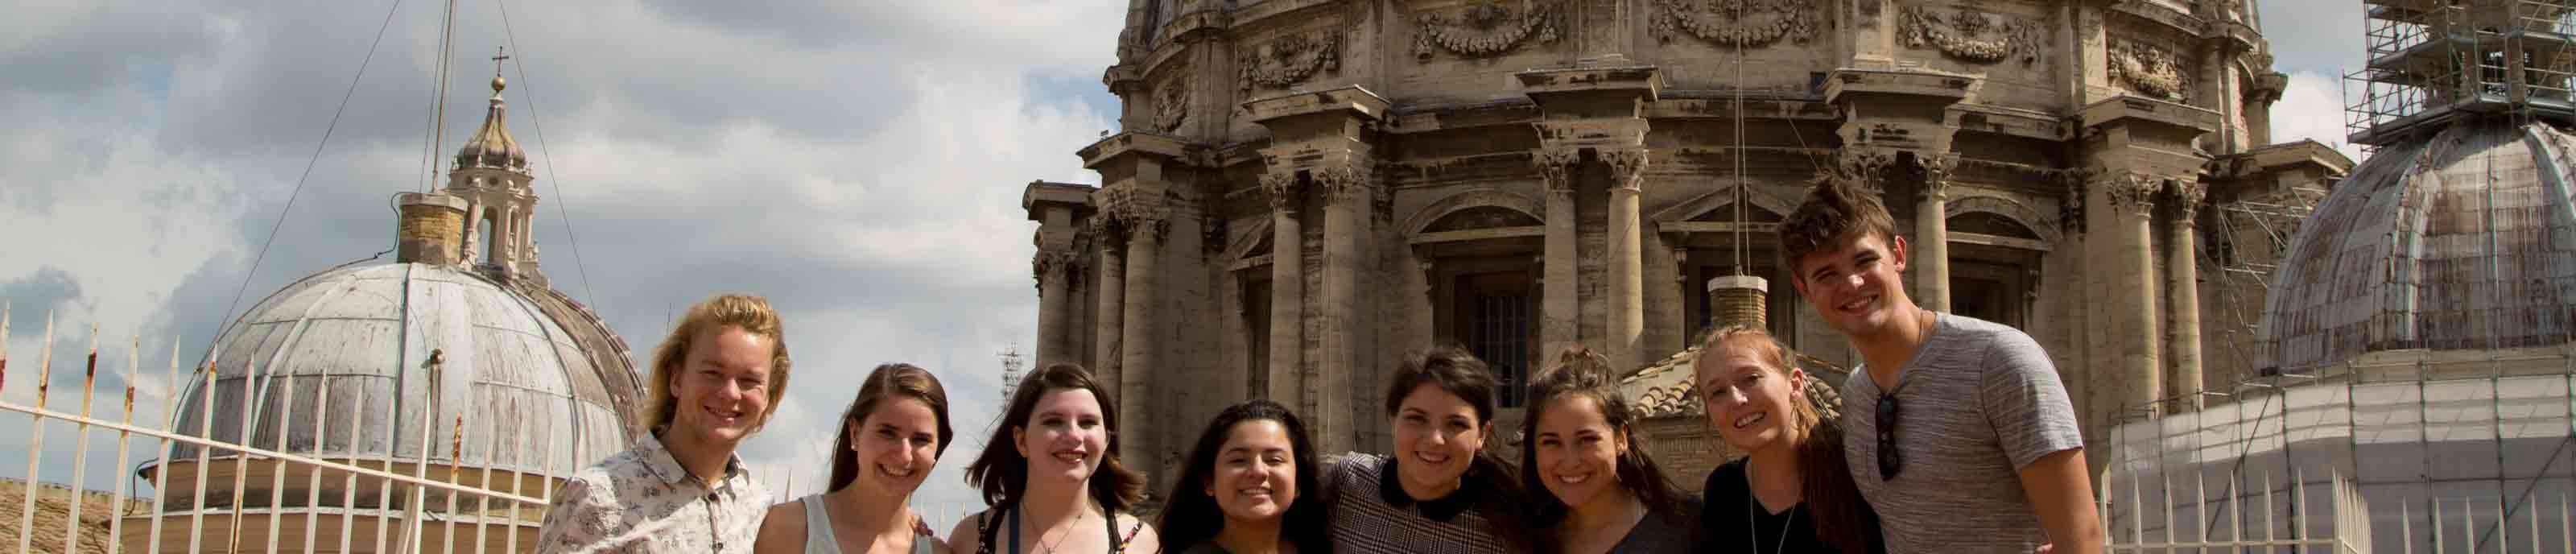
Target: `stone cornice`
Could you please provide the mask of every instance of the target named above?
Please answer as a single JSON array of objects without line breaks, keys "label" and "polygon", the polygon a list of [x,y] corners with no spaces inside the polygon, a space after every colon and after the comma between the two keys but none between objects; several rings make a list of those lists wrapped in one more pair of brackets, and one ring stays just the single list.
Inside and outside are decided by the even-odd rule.
[{"label": "stone cornice", "polygon": [[1096,169],[1117,158],[1132,155],[1150,155],[1180,161],[1186,165],[1194,159],[1193,153],[1201,147],[1177,137],[1155,133],[1145,133],[1129,131],[1108,136],[1078,151],[1078,155],[1083,158],[1085,167]]},{"label": "stone cornice", "polygon": [[1391,103],[1382,97],[1360,86],[1353,85],[1315,92],[1300,92],[1253,99],[1243,102],[1241,106],[1248,114],[1251,121],[1262,123],[1295,116],[1334,113],[1346,113],[1369,121],[1383,118]]}]

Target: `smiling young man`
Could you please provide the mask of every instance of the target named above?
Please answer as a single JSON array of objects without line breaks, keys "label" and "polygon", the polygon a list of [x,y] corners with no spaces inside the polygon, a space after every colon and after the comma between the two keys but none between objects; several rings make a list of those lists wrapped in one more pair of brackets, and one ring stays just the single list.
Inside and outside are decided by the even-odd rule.
[{"label": "smiling young man", "polygon": [[1907,240],[1894,235],[1892,217],[1875,197],[1848,184],[1830,182],[1815,187],[1779,228],[1783,257],[1794,269],[1793,286],[1831,327],[1843,334],[1863,358],[1862,370],[1853,372],[1844,386],[1844,448],[1860,491],[1878,513],[1888,552],[2028,552],[2052,543],[2055,553],[2100,553],[2102,545],[2077,419],[2063,385],[2042,348],[2024,332],[1998,324],[1919,308],[1898,280],[1908,263]]},{"label": "smiling young man", "polygon": [[735,457],[735,448],[764,424],[782,397],[791,370],[780,318],[763,297],[728,293],[693,305],[655,353],[649,386],[653,399],[651,433],[637,440],[635,445],[575,474],[556,492],[540,533],[538,552],[750,553],[772,498]]}]

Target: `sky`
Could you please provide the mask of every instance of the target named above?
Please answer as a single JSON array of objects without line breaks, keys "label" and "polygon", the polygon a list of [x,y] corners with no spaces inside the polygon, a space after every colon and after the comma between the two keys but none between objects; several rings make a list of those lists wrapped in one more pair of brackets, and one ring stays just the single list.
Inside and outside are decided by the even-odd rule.
[{"label": "sky", "polygon": [[[222,321],[297,278],[390,249],[389,195],[433,185],[422,159],[435,81],[450,94],[441,158],[481,121],[495,46],[514,45],[507,68],[511,129],[532,155],[541,203],[536,233],[552,283],[596,309],[645,358],[676,312],[713,293],[747,290],[768,296],[787,320],[796,384],[767,428],[743,446],[744,458],[805,493],[815,489],[835,420],[869,367],[900,360],[932,368],[949,388],[959,437],[915,502],[936,512],[981,505],[958,475],[982,443],[999,399],[999,351],[1031,348],[1037,300],[1030,269],[1033,228],[1016,202],[1028,181],[1098,182],[1073,153],[1116,125],[1117,100],[1101,84],[1126,7],[1124,0],[714,3],[686,0],[458,1],[451,78],[435,80],[439,4],[420,0],[319,2],[0,0],[0,123],[0,299],[11,307],[1,399],[30,404],[47,312],[55,315],[54,391],[77,390],[90,327],[101,330],[104,390],[121,388],[128,343],[141,341],[138,420],[162,418],[173,339],[181,366],[195,364]],[[2291,87],[2272,113],[2275,139],[2343,143],[2338,79],[2362,58],[2358,0],[2271,0],[2261,3],[2271,44]],[[29,434],[20,414],[0,411],[1,478],[24,478]],[[69,427],[49,428],[42,480],[69,481]],[[116,472],[92,471],[83,486],[108,489]],[[113,464],[112,446],[92,446],[93,465]]]}]

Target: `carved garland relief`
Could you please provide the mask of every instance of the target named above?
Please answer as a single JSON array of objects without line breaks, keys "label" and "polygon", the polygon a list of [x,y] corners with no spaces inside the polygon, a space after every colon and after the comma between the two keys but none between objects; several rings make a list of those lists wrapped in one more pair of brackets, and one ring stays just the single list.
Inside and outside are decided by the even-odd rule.
[{"label": "carved garland relief", "polygon": [[2108,49],[2108,75],[2113,82],[2134,92],[2160,99],[2182,101],[2188,88],[2187,74],[2182,58],[2171,49],[2134,40],[2113,38]]},{"label": "carved garland relief", "polygon": [[1186,77],[1176,77],[1163,84],[1153,95],[1154,119],[1153,125],[1157,131],[1167,132],[1175,130],[1186,119],[1191,97],[1190,86]]},{"label": "carved garland relief", "polygon": [[1529,42],[1554,43],[1561,35],[1562,16],[1556,3],[1529,4],[1518,12],[1500,2],[1488,1],[1474,4],[1453,14],[1432,12],[1419,14],[1415,17],[1417,29],[1413,52],[1418,61],[1427,62],[1440,50],[1462,57],[1477,58],[1501,55]]},{"label": "carved garland relief", "polygon": [[1304,81],[1320,73],[1337,72],[1340,60],[1341,36],[1330,31],[1320,31],[1315,33],[1289,35],[1252,48],[1241,56],[1239,63],[1239,89],[1246,93],[1259,89],[1283,89]]},{"label": "carved garland relief", "polygon": [[1819,19],[1810,3],[1800,0],[1655,0],[1656,9],[1650,17],[1650,31],[1660,42],[1669,43],[1678,35],[1685,34],[1720,46],[1758,48],[1774,44],[1785,38],[1804,44],[1816,34]]},{"label": "carved garland relief", "polygon": [[2042,44],[2038,26],[2023,18],[1975,11],[1962,7],[1948,15],[1924,6],[1907,6],[1902,10],[1899,34],[1902,45],[1911,48],[1935,48],[1954,59],[1979,64],[1992,64],[2015,59],[2025,66],[2038,63]]}]

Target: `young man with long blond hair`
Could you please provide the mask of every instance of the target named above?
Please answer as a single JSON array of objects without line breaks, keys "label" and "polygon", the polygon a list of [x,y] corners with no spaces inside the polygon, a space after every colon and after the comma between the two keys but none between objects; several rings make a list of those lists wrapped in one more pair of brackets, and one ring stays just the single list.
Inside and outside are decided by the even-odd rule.
[{"label": "young man with long blond hair", "polygon": [[656,351],[650,375],[650,431],[631,447],[573,475],[556,494],[540,533],[538,552],[751,553],[765,512],[775,502],[734,453],[739,444],[762,427],[782,399],[791,366],[779,316],[763,297],[726,293],[693,305]]}]

